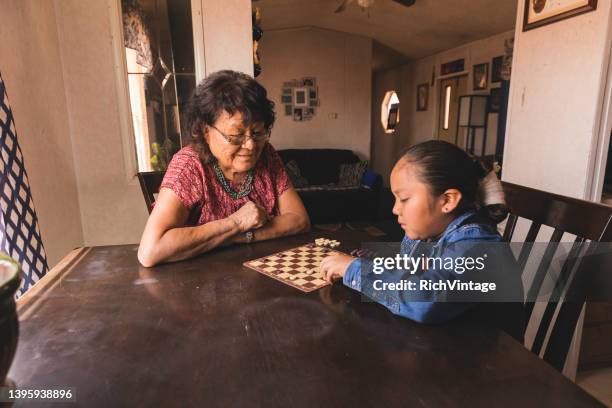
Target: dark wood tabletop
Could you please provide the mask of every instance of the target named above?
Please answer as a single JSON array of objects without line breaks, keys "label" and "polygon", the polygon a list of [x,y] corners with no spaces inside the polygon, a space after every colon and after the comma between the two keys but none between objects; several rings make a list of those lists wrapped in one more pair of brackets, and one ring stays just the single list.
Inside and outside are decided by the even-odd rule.
[{"label": "dark wood tabletop", "polygon": [[466,318],[441,326],[424,326],[393,315],[382,306],[364,301],[359,294],[338,283],[307,294],[242,266],[242,262],[313,241],[316,236],[341,240],[340,250],[347,252],[373,237],[346,229],[333,233],[320,231],[272,241],[219,249],[191,260],[147,269],[138,265],[135,245],[86,248],[69,262],[50,284],[19,303],[21,327],[18,351],[8,376],[22,388],[74,388],[77,405],[92,407],[131,406],[197,407],[264,406],[356,406],[431,406],[435,407],[546,406],[601,406],[601,404],[505,333]]}]

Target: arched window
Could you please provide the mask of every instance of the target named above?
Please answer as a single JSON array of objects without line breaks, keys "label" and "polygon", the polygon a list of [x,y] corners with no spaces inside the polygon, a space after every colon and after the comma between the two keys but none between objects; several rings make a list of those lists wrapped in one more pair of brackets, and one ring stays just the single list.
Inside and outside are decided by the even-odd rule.
[{"label": "arched window", "polygon": [[396,92],[393,90],[387,91],[383,100],[381,107],[381,123],[386,134],[387,133],[393,133],[400,119],[400,111],[399,113],[400,102]]}]

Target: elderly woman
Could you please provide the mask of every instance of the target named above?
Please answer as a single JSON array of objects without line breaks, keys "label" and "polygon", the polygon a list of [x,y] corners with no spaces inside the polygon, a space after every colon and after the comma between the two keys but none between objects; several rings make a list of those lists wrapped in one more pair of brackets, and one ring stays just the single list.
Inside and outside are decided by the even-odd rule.
[{"label": "elderly woman", "polygon": [[279,155],[268,142],[274,121],[273,103],[267,99],[267,91],[252,78],[244,74],[231,71],[221,71],[210,75],[197,87],[191,99],[188,114],[189,127],[192,137],[191,143],[175,154],[168,167],[153,210],[145,227],[138,252],[138,258],[142,265],[148,267],[164,262],[182,260],[203,253],[221,245],[259,241],[299,233],[309,229],[309,218],[301,200],[292,186]]}]

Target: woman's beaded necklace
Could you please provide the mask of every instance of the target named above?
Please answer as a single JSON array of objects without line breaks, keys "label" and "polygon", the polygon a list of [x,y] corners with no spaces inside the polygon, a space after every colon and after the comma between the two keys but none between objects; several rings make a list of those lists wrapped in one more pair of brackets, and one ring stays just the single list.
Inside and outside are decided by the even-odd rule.
[{"label": "woman's beaded necklace", "polygon": [[243,189],[237,192],[233,190],[230,184],[225,177],[221,169],[216,161],[214,161],[213,166],[215,173],[224,190],[229,194],[231,198],[235,200],[247,196],[251,192],[253,177],[253,170],[249,170],[245,181],[243,184]]}]

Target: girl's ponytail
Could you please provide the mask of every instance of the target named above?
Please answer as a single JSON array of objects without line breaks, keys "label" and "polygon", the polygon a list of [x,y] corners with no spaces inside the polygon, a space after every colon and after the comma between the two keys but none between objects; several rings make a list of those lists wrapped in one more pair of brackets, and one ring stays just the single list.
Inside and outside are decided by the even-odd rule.
[{"label": "girl's ponytail", "polygon": [[496,223],[503,221],[510,212],[505,202],[505,196],[501,182],[497,175],[500,169],[499,164],[495,161],[489,166],[477,158],[474,158],[474,163],[479,169],[480,177],[478,191],[478,200],[477,207],[480,213]]}]

